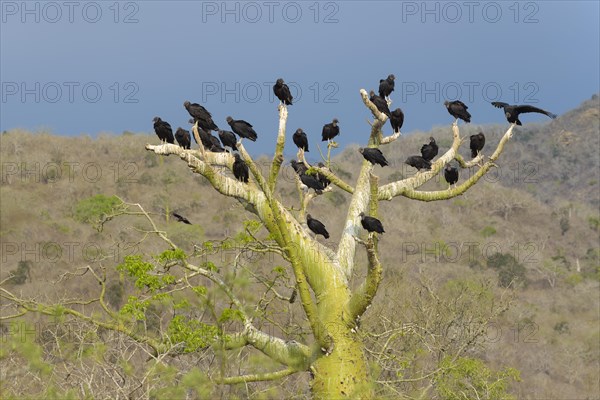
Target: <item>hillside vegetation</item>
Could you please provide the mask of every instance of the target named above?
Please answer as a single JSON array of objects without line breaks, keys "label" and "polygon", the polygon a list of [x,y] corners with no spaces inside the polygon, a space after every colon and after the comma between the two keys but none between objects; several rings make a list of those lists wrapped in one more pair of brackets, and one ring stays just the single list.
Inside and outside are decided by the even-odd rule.
[{"label": "hillside vegetation", "polygon": [[[519,399],[588,399],[600,397],[600,340],[599,317],[600,253],[599,240],[600,218],[600,104],[596,96],[551,122],[519,126],[494,171],[464,195],[451,201],[425,203],[401,198],[393,202],[380,202],[379,214],[386,230],[379,244],[385,277],[374,303],[362,322],[361,331],[384,334],[384,319],[406,322],[408,327],[418,316],[413,309],[423,295],[419,281],[426,281],[441,291],[451,281],[489,281],[495,294],[512,293],[511,307],[493,323],[484,343],[472,355],[497,370],[507,367],[519,369],[522,382],[513,385],[510,391]],[[15,274],[9,285],[22,293],[51,301],[83,295],[97,290],[97,282],[61,278],[62,274],[103,258],[102,264],[114,279],[119,279],[114,269],[127,254],[161,252],[165,248],[158,242],[127,248],[116,243],[134,244],[138,233],[122,219],[110,231],[100,231],[94,223],[105,205],[109,210],[114,195],[126,202],[141,204],[178,245],[188,251],[208,239],[223,239],[234,236],[248,217],[240,204],[216,194],[203,178],[190,172],[181,159],[157,156],[144,150],[144,144],[159,142],[154,133],[142,134],[102,135],[97,138],[67,137],[14,130],[1,134],[0,234],[2,263],[1,280]],[[451,144],[452,134],[449,125],[404,136],[384,150],[391,166],[375,169],[382,184],[416,172],[402,162],[435,136],[442,152]],[[340,238],[348,195],[336,189],[313,200],[311,213],[328,227],[332,244]],[[362,159],[357,146],[335,151],[331,169],[348,181],[354,181]],[[483,130],[487,139],[485,154],[495,145],[509,124],[486,126],[460,125],[463,138]],[[285,204],[298,206],[293,170],[287,166],[280,191]],[[168,215],[173,211],[185,216],[193,225],[181,224]],[[426,189],[445,189],[448,183],[441,179],[426,185]],[[13,379],[0,360],[3,380]],[[470,173],[461,169],[459,183]]]}]

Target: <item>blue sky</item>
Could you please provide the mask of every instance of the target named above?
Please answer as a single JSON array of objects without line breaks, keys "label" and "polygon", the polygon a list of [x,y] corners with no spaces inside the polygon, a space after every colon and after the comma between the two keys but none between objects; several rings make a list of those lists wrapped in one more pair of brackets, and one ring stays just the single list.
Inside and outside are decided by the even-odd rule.
[{"label": "blue sky", "polygon": [[[489,105],[489,101],[500,100],[512,103],[531,103],[561,115],[599,91],[599,1],[424,2],[420,1],[256,1],[121,1],[74,2],[1,1],[1,75],[2,89],[0,130],[23,128],[31,130],[45,129],[60,135],[97,134],[101,132],[152,132],[152,117],[159,116],[176,126],[187,127],[188,115],[182,104],[186,99],[204,104],[220,127],[228,128],[224,118],[228,115],[251,122],[260,136],[256,143],[246,144],[251,152],[271,152],[278,127],[277,106],[270,86],[280,76],[289,83],[298,102],[289,108],[288,130],[303,127],[312,143],[320,140],[321,127],[335,116],[341,121],[340,144],[365,143],[369,130],[366,120],[370,115],[360,100],[358,89],[377,89],[379,79],[393,73],[397,77],[392,108],[401,107],[406,114],[403,132],[427,129],[453,121],[441,103],[446,99],[459,98],[470,106],[474,124],[504,123],[502,112]],[[542,121],[545,116],[527,115],[525,121]]]}]

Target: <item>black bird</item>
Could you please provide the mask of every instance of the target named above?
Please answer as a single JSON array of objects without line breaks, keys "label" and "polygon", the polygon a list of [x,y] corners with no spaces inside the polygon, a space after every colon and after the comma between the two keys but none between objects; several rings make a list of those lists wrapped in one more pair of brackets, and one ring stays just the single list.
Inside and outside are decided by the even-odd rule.
[{"label": "black bird", "polygon": [[185,101],[184,106],[188,112],[194,119],[194,121],[198,121],[198,125],[203,129],[207,131],[214,130],[218,130],[217,126],[212,119],[212,115],[202,106],[197,103],[190,103],[190,101]]},{"label": "black bird", "polygon": [[317,194],[321,194],[323,189],[325,189],[325,188],[322,182],[317,179],[316,176],[304,173],[300,175],[301,182],[308,188],[314,189]]},{"label": "black bird", "polygon": [[[190,134],[192,138],[193,138],[195,143],[198,144],[196,140],[195,134],[194,136],[192,129],[191,131],[190,129]],[[191,118],[187,121],[192,125],[196,124],[195,123],[194,118]],[[199,132],[201,129],[202,128],[199,128]]]},{"label": "black bird", "polygon": [[218,133],[220,139],[224,147],[229,147],[233,150],[237,150],[237,142],[235,134],[231,131],[219,130]]},{"label": "black bird", "polygon": [[394,132],[399,132],[403,124],[404,120],[404,115],[403,111],[399,108],[398,108],[391,112],[390,121],[390,123],[392,127]]},{"label": "black bird", "polygon": [[160,138],[161,142],[165,142],[169,143],[174,144],[174,138],[170,124],[158,117],[155,117],[153,120],[155,133]]},{"label": "black bird", "polygon": [[300,128],[298,128],[296,132],[293,135],[293,141],[299,149],[302,148],[305,152],[309,152],[309,149],[307,136],[305,132]]},{"label": "black bird", "polygon": [[254,130],[251,124],[243,120],[234,120],[230,115],[225,119],[235,133],[242,138],[246,138],[250,140],[255,142],[257,138],[257,134]]},{"label": "black bird", "polygon": [[176,132],[175,134],[175,138],[180,146],[181,147],[185,149],[190,149],[191,143],[191,139],[190,132],[180,127],[179,127]]},{"label": "black bird", "polygon": [[[209,150],[212,146],[211,134],[203,129],[199,126],[198,127],[198,134],[200,138],[201,142],[204,147],[205,148]],[[192,119],[190,119],[189,123],[195,124],[195,121]],[[191,135],[196,143],[196,138],[192,133]]]},{"label": "black bird", "polygon": [[170,214],[179,222],[183,222],[183,223],[191,225],[191,222],[185,217],[177,213],[173,212]]},{"label": "black bird", "polygon": [[310,230],[316,234],[317,235],[321,235],[325,237],[325,239],[329,239],[329,234],[325,227],[323,223],[316,219],[312,218],[310,214],[307,214],[307,224]]},{"label": "black bird", "polygon": [[308,169],[304,164],[304,163],[296,161],[297,160],[292,160],[290,163],[295,172],[299,175],[300,175],[304,174],[307,170]]},{"label": "black bird", "polygon": [[249,170],[247,165],[245,161],[241,159],[240,155],[238,153],[234,153],[235,160],[232,166],[232,170],[234,175],[236,179],[245,183],[248,183],[249,177]]},{"label": "black bird", "polygon": [[380,80],[379,89],[379,96],[385,99],[387,97],[394,91],[395,81],[394,83],[395,77],[392,73],[386,79],[382,79]]},{"label": "black bird", "polygon": [[388,161],[385,158],[381,151],[377,148],[359,148],[358,150],[363,156],[363,157],[373,165],[378,164],[383,167],[388,165]]},{"label": "black bird", "polygon": [[378,110],[388,116],[388,118],[391,118],[391,113],[388,106],[387,102],[383,97],[379,96],[378,97],[372,89],[370,92],[370,101],[376,106]]},{"label": "black bird", "polygon": [[376,232],[380,234],[384,233],[385,232],[382,224],[381,221],[376,218],[368,216],[366,216],[362,211],[360,214],[362,227],[371,233],[372,232]]},{"label": "black bird", "polygon": [[211,140],[211,145],[208,149],[212,152],[225,152],[225,150],[221,145],[221,143],[217,137],[211,134],[209,134],[210,142]]},{"label": "black bird", "polygon": [[421,156],[411,156],[406,159],[405,163],[409,165],[410,166],[417,168],[418,171],[422,170],[420,169],[425,169],[430,170],[431,168],[431,162],[427,160],[426,160]]},{"label": "black bird", "polygon": [[458,100],[450,102],[446,101],[444,103],[449,113],[456,119],[460,118],[469,124],[471,118],[471,114],[467,111],[468,107],[465,104]]},{"label": "black bird", "polygon": [[323,126],[322,135],[322,141],[326,141],[331,140],[335,137],[340,134],[340,130],[338,125],[337,125],[339,122],[335,117],[332,122],[333,123],[326,124]]},{"label": "black bird", "polygon": [[518,125],[523,125],[519,119],[519,115],[522,113],[532,113],[532,112],[544,114],[553,119],[554,119],[558,116],[555,114],[530,105],[510,105],[506,103],[502,102],[491,102],[492,105],[498,108],[503,108],[508,122],[511,123],[515,123]]},{"label": "black bird", "polygon": [[445,167],[444,172],[444,177],[447,182],[451,185],[455,184],[458,180],[459,172],[458,174],[458,169],[447,164]]},{"label": "black bird", "polygon": [[[325,175],[317,173],[316,177],[323,186],[325,188],[331,183],[329,179],[325,177]],[[324,163],[320,162],[316,165],[321,168],[326,168]]]},{"label": "black bird", "polygon": [[424,160],[431,161],[438,153],[438,146],[434,138],[430,136],[430,141],[428,144],[424,144],[421,148],[421,154]]},{"label": "black bird", "polygon": [[287,84],[285,84],[283,78],[278,78],[276,83],[273,87],[273,91],[277,98],[286,105],[292,105],[292,101],[293,99]]},{"label": "black bird", "polygon": [[485,144],[485,138],[484,134],[481,132],[476,135],[471,135],[470,138],[470,143],[471,155],[473,159],[477,156],[478,152],[482,150]]}]

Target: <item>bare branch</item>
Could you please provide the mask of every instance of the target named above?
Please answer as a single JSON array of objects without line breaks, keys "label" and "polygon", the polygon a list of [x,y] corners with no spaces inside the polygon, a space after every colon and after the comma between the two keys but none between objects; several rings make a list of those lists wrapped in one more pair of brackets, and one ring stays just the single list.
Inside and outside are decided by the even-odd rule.
[{"label": "bare branch", "polygon": [[221,384],[225,384],[230,385],[243,383],[263,381],[271,381],[283,378],[283,377],[288,376],[298,371],[292,368],[288,368],[280,371],[258,374],[252,374],[232,377],[214,378],[210,378],[216,383]]},{"label": "bare branch", "polygon": [[395,197],[401,195],[406,189],[413,189],[421,186],[436,176],[443,168],[447,163],[454,159],[461,141],[457,124],[456,123],[452,125],[453,137],[453,142],[451,148],[434,162],[431,167],[431,170],[419,172],[415,176],[387,184],[379,188],[379,200],[390,200]]},{"label": "bare branch", "polygon": [[[425,192],[421,191],[417,191],[409,187],[403,189],[400,195],[413,199],[424,201],[429,201],[446,200],[461,195],[478,182],[491,168],[495,166],[495,162],[502,152],[506,143],[512,136],[513,124],[512,124],[500,141],[495,151],[488,161],[484,163],[482,167],[471,177],[460,185],[451,189],[440,191],[431,191]],[[483,157],[481,154],[477,157]]]},{"label": "bare branch", "polygon": [[285,139],[287,116],[288,115],[287,108],[284,104],[280,104],[278,110],[279,108],[279,125],[276,148],[270,170],[269,179],[268,185],[271,192],[274,192],[276,185],[280,169],[284,159],[283,156],[283,152],[285,144]]}]

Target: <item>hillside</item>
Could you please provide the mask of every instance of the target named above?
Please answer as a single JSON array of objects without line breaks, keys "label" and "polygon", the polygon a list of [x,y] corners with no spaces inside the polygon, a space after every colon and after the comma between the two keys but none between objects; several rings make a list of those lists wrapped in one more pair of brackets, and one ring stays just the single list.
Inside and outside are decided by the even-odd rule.
[{"label": "hillside", "polygon": [[[516,290],[512,307],[497,321],[501,333],[475,354],[497,368],[508,366],[520,369],[523,382],[512,389],[519,399],[574,399],[597,398],[600,394],[598,378],[600,374],[599,315],[600,254],[599,241],[600,217],[600,103],[598,95],[553,121],[519,127],[499,161],[497,170],[461,197],[449,201],[424,203],[401,198],[381,203],[379,214],[387,231],[379,245],[387,282],[377,295],[375,307],[363,323],[364,330],[377,329],[376,315],[400,318],[394,305],[410,304],[418,277],[424,274],[439,284],[454,279],[489,279],[497,286],[498,272],[489,266],[494,253],[509,254],[524,268],[524,284]],[[99,232],[77,215],[83,200],[99,194],[119,196],[123,201],[142,204],[176,243],[188,251],[206,239],[222,239],[234,235],[247,217],[240,203],[218,196],[203,178],[192,173],[179,158],[157,156],[144,150],[145,143],[157,143],[156,135],[124,134],[120,136],[68,137],[11,130],[1,135],[2,179],[0,189],[0,231],[2,265],[1,280],[17,269],[19,261],[31,261],[30,275],[18,290],[52,299],[68,294],[86,294],[92,289],[72,280],[49,286],[68,270],[95,262],[100,254],[104,255],[103,265],[109,269],[120,262],[126,252],[114,243],[134,241],[135,232],[124,224],[109,233]],[[403,163],[407,156],[415,154],[430,135],[436,138],[442,153],[452,143],[449,125],[405,136],[383,150],[391,166],[375,169],[382,184],[416,173]],[[328,226],[331,247],[339,239],[349,197],[338,189],[314,199],[310,212]],[[349,182],[355,180],[362,157],[353,147],[336,151],[332,169]],[[484,152],[488,155],[508,126],[460,126],[463,138],[482,129],[488,139]],[[293,172],[288,166],[284,172],[279,194],[287,204],[298,205]],[[164,217],[167,211],[176,211],[188,218],[194,225],[185,225]],[[424,187],[438,190],[448,187],[442,178]],[[143,250],[158,252],[163,248],[156,244]]]}]

